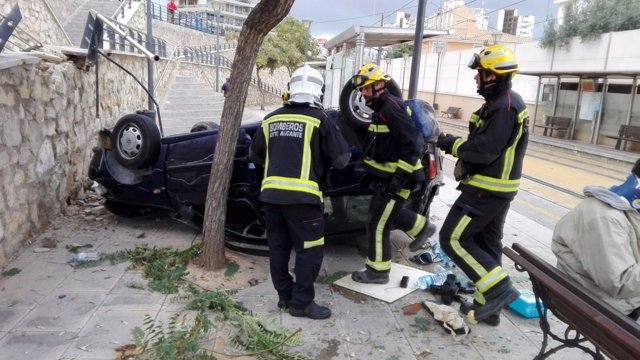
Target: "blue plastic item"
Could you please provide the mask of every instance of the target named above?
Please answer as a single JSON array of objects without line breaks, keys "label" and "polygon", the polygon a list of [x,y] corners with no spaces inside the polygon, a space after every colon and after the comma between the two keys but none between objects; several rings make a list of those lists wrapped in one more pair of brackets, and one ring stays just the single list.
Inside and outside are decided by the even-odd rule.
[{"label": "blue plastic item", "polygon": [[429,102],[419,99],[410,99],[405,101],[405,103],[411,110],[411,116],[414,123],[422,135],[425,141],[436,141],[438,136],[441,132],[439,125],[436,119],[435,111]]},{"label": "blue plastic item", "polygon": [[[536,301],[534,293],[530,290],[526,289],[520,289],[520,297],[513,302],[509,304],[509,308],[525,318],[535,318],[539,317],[539,315],[536,306]],[[544,312],[544,306],[541,302],[542,309]]]}]

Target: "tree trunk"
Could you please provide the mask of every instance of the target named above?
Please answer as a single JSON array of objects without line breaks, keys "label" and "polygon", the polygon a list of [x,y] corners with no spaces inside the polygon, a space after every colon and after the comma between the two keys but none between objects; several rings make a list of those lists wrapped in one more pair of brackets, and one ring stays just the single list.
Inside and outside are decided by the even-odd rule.
[{"label": "tree trunk", "polygon": [[226,218],[226,202],[232,170],[232,160],[242,118],[252,71],[258,51],[265,37],[288,13],[295,0],[261,0],[244,22],[239,38],[230,79],[232,86],[224,104],[218,138],[212,166],[210,180],[208,185],[203,228],[203,238],[202,251],[198,261],[199,265],[208,270],[219,269],[225,267],[224,232],[224,226]]}]

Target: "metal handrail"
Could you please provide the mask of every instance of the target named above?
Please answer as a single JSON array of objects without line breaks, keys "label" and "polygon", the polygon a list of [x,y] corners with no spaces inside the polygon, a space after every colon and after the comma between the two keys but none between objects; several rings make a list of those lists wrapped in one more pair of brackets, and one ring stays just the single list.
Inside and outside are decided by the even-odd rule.
[{"label": "metal handrail", "polygon": [[[117,33],[132,45],[129,46],[135,47],[140,53],[144,54],[147,58],[155,60],[159,60],[160,56],[152,53],[137,41],[145,41],[139,36],[137,40],[131,37],[121,29],[120,30],[119,26],[123,26],[129,29],[133,29],[125,25],[115,22],[119,25],[114,25],[109,19],[93,10],[90,10],[90,12],[95,18],[100,20],[106,27],[111,29]],[[142,32],[136,31],[139,35]]]},{"label": "metal handrail", "polygon": [[154,20],[165,22],[210,34],[215,34],[217,32],[224,37],[225,31],[223,25],[219,30],[216,21],[203,18],[201,12],[181,11],[177,10],[173,12],[173,15],[170,14],[164,5],[154,3],[152,6],[152,16]]},{"label": "metal handrail", "polygon": [[[233,62],[229,59],[216,53],[216,51],[212,46],[206,47],[182,47],[178,49],[178,54],[176,58],[184,61],[202,64],[211,65],[221,64],[220,65],[230,69],[233,67]],[[264,83],[261,80],[259,88],[263,90],[279,96],[282,96],[282,90],[273,86]],[[251,77],[251,84],[258,86],[259,83],[257,77]]]},{"label": "metal handrail", "polygon": [[19,24],[22,18],[22,14],[17,3],[13,7],[7,15],[0,14],[0,52],[4,49],[7,44],[12,46],[5,48],[9,51],[22,51],[27,52],[42,48],[43,44],[39,40],[34,37],[27,31],[21,28]]},{"label": "metal handrail", "polygon": [[121,3],[117,9],[111,17],[111,19],[115,20],[117,19],[120,14],[121,16],[119,17],[124,18],[125,16],[126,8],[131,9],[132,7],[131,2],[132,4],[132,0],[123,0],[125,1],[121,1]]},{"label": "metal handrail", "polygon": [[156,82],[152,93],[156,94],[156,90],[160,84],[165,74],[166,73],[171,62],[177,60],[177,57],[175,57],[176,52],[178,49],[178,47],[171,43],[168,43],[173,46],[173,49],[167,61]]},{"label": "metal handrail", "polygon": [[[45,6],[52,15],[52,17],[60,29],[63,29],[63,26],[53,10],[53,9],[47,0],[43,0]],[[73,43],[70,38],[66,32],[67,31],[62,31],[64,35],[64,36],[68,42],[68,44],[73,44]]]}]

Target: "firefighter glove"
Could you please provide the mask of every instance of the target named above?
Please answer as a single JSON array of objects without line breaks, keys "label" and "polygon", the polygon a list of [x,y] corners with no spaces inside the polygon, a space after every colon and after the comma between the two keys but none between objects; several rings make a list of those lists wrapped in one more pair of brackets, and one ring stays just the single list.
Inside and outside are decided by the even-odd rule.
[{"label": "firefighter glove", "polygon": [[394,174],[391,179],[391,180],[387,186],[386,189],[387,192],[394,195],[398,193],[402,188],[405,182],[405,180],[403,176],[396,174]]},{"label": "firefighter glove", "polygon": [[456,181],[460,181],[466,179],[469,175],[469,174],[465,165],[463,161],[459,160],[456,163],[454,170],[454,176]]},{"label": "firefighter glove", "polygon": [[455,142],[459,137],[449,134],[441,133],[438,137],[437,142],[437,146],[448,154],[451,154],[453,145]]}]

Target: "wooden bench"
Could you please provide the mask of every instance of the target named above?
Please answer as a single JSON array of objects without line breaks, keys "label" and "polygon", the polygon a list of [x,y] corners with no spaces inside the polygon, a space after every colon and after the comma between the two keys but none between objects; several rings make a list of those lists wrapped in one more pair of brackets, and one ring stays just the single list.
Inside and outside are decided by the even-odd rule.
[{"label": "wooden bench", "polygon": [[[620,149],[622,144],[622,149],[626,151],[626,145],[628,141],[636,142],[640,142],[640,126],[628,125],[620,125],[618,136],[604,135],[609,138],[617,139],[615,149]],[[624,144],[621,143],[624,141]]]},{"label": "wooden bench", "polygon": [[[613,359],[640,359],[640,325],[598,297],[594,293],[583,287],[566,275],[519,244],[513,244],[512,248],[504,247],[502,252],[516,263],[516,270],[528,272],[536,299],[538,312],[540,316],[540,327],[543,333],[543,342],[539,353],[534,359],[543,359],[564,348],[578,348],[588,353],[595,359],[604,359],[603,354]],[[549,309],[557,318],[568,325],[563,338],[551,332],[547,316]],[[562,344],[545,352],[550,337]],[[595,347],[595,351],[583,344],[587,341],[591,342]],[[541,309],[540,300],[545,308]]]},{"label": "wooden bench", "polygon": [[544,125],[539,125],[537,124],[533,126],[537,127],[544,128],[543,135],[547,137],[547,132],[549,129],[549,136],[553,137],[553,130],[561,130],[566,131],[565,138],[567,138],[569,134],[569,127],[570,129],[572,119],[568,117],[546,116],[545,123]]},{"label": "wooden bench", "polygon": [[448,116],[446,117],[458,119],[461,118],[460,114],[461,108],[459,107],[448,107],[446,111],[441,111],[441,117]]}]

